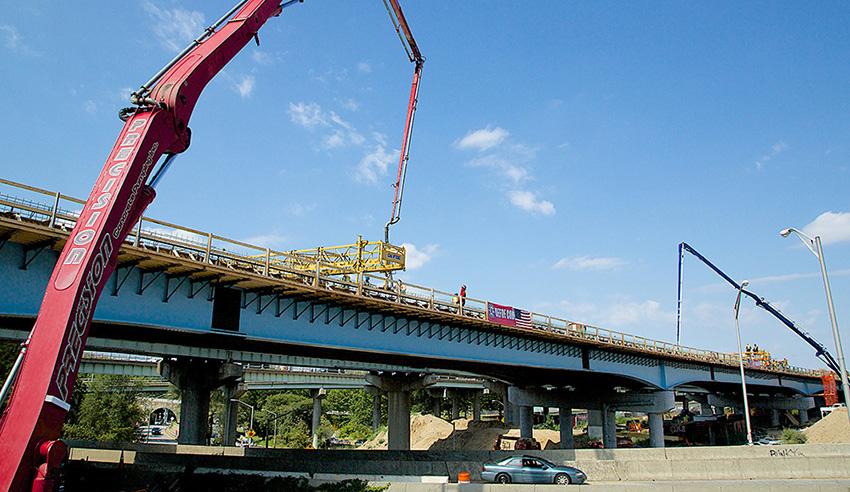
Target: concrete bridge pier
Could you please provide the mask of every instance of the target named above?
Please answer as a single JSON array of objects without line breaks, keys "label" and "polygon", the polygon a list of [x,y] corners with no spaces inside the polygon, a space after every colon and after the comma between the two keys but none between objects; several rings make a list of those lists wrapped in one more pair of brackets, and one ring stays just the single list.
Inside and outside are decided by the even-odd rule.
[{"label": "concrete bridge pier", "polygon": [[568,407],[559,407],[559,420],[560,442],[560,449],[574,449],[574,440],[573,435],[574,421],[572,411],[572,409]]},{"label": "concrete bridge pier", "polygon": [[451,405],[451,419],[452,421],[456,420],[460,418],[460,396],[458,390],[449,390]]},{"label": "concrete bridge pier", "polygon": [[516,418],[514,405],[509,401],[507,391],[505,391],[502,398],[503,408],[503,418],[504,422],[507,427],[513,427],[516,423]]},{"label": "concrete bridge pier", "polygon": [[369,374],[365,377],[369,383],[385,392],[388,398],[388,414],[387,418],[388,430],[388,450],[410,450],[410,391],[422,388],[434,383],[428,378],[417,374],[397,373],[385,373],[383,374]]},{"label": "concrete bridge pier", "polygon": [[472,405],[473,421],[481,421],[481,400],[482,392],[478,391],[474,391],[472,399]]},{"label": "concrete bridge pier", "polygon": [[321,424],[322,406],[322,401],[326,395],[326,392],[324,388],[311,390],[311,395],[313,402],[311,428],[312,442],[313,449],[318,449],[319,441],[319,428]]},{"label": "concrete bridge pier", "polygon": [[780,413],[779,409],[771,409],[770,411],[771,425],[773,427],[780,427]]},{"label": "concrete bridge pier", "polygon": [[159,361],[159,371],[162,376],[177,387],[181,394],[180,430],[178,438],[178,444],[206,444],[208,440],[209,428],[209,416],[210,394],[211,390],[224,384],[233,384],[242,377],[242,365],[221,361],[193,358],[176,358]]},{"label": "concrete bridge pier", "polygon": [[587,429],[588,437],[591,441],[601,441],[603,438],[603,420],[602,411],[598,409],[587,409],[587,415],[588,425]]},{"label": "concrete bridge pier", "polygon": [[605,449],[614,449],[617,447],[616,438],[616,419],[615,415],[616,413],[614,408],[607,405],[603,405],[602,416],[602,434],[603,444]]},{"label": "concrete bridge pier", "polygon": [[648,414],[648,421],[650,428],[650,447],[657,448],[661,448],[665,447],[664,439],[663,418],[663,413],[653,412]]},{"label": "concrete bridge pier", "polygon": [[235,380],[225,384],[223,389],[224,401],[224,415],[222,420],[223,434],[222,441],[224,446],[231,446],[235,445],[237,437],[237,427],[238,403],[231,400],[238,399],[244,393],[245,389],[239,380]]},{"label": "concrete bridge pier", "polygon": [[372,429],[375,433],[380,426],[381,422],[381,395],[377,392],[372,395]]},{"label": "concrete bridge pier", "polygon": [[520,438],[533,438],[533,406],[519,406],[519,418]]},{"label": "concrete bridge pier", "polygon": [[808,424],[809,420],[808,410],[806,409],[800,409],[799,412],[799,420],[801,425],[805,425]]}]

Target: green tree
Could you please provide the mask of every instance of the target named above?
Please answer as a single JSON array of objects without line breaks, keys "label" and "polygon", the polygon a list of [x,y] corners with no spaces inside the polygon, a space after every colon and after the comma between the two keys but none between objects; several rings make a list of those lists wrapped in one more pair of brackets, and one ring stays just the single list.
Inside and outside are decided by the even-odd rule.
[{"label": "green tree", "polygon": [[105,441],[133,441],[139,438],[137,428],[146,416],[139,402],[141,383],[136,379],[128,376],[114,375],[97,375],[84,385],[84,392],[76,412],[72,414],[72,421],[67,423],[63,430],[63,438]]}]

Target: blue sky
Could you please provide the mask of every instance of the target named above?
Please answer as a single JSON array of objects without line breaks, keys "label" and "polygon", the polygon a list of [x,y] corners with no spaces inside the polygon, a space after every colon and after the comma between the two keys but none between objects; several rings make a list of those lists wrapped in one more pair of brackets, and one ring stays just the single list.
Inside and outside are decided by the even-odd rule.
[{"label": "blue sky", "polygon": [[[678,241],[686,240],[737,279],[752,278],[752,287],[833,349],[816,259],[795,240],[779,238],[778,230],[793,225],[823,234],[840,323],[850,327],[850,122],[849,7],[846,3],[736,2],[447,2],[406,0],[403,5],[426,58],[403,219],[393,231],[393,242],[411,245],[407,280],[453,291],[464,281],[470,295],[669,341],[675,338],[676,254]],[[192,118],[193,144],[169,172],[148,215],[280,249],[351,242],[358,234],[377,239],[389,214],[392,181],[412,71],[379,0],[308,1],[271,20],[260,33],[261,47],[249,46],[208,86]],[[20,2],[4,5],[0,28],[1,176],[77,196],[86,196],[121,126],[116,114],[130,92],[164,64],[188,39],[230,7],[228,1],[134,0],[122,2]],[[683,344],[726,351],[735,349],[731,310],[735,294],[693,258],[686,258]],[[744,337],[799,365],[818,366],[811,350],[770,316],[747,304],[742,322]]]}]

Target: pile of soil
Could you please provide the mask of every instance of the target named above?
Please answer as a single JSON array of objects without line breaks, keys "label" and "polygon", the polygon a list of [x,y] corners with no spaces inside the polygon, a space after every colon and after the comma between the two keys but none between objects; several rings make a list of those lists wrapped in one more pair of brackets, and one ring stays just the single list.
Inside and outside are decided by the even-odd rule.
[{"label": "pile of soil", "polygon": [[[503,435],[515,438],[519,438],[519,429],[511,429],[504,426],[500,421],[474,421],[467,419],[460,419],[450,422],[441,419],[432,415],[422,415],[416,414],[411,417],[411,450],[493,450],[499,436]],[[534,438],[541,443],[542,449],[557,449],[560,441],[559,431],[534,429],[533,434]],[[359,449],[387,449],[387,432],[384,431],[362,445]]]},{"label": "pile of soil", "polygon": [[[432,415],[427,415],[416,414],[411,417],[411,450],[428,450],[436,442],[449,436],[453,430],[452,424],[446,421]],[[386,429],[362,445],[359,449],[387,449],[388,445],[388,435]]]},{"label": "pile of soil", "polygon": [[848,423],[847,408],[838,408],[810,427],[804,430],[807,439],[807,443],[821,444],[822,443],[850,443],[850,423]]}]

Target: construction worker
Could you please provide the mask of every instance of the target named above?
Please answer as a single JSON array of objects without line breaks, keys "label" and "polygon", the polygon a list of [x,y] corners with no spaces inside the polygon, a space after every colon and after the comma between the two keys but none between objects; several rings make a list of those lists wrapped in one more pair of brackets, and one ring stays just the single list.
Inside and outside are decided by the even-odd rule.
[{"label": "construction worker", "polygon": [[465,305],[466,290],[466,286],[467,285],[463,284],[460,289],[459,297],[461,306]]}]

